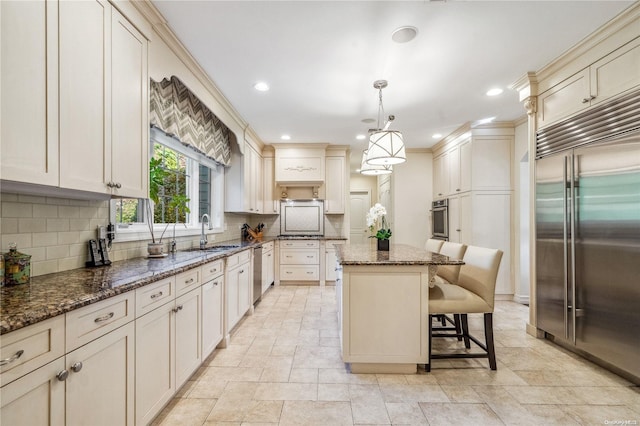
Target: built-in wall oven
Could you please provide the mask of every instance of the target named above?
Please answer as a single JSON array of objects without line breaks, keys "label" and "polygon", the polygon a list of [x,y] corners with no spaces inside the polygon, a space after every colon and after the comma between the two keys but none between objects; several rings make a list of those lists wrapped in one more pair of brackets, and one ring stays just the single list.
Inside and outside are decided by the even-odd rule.
[{"label": "built-in wall oven", "polygon": [[442,200],[433,201],[431,213],[432,213],[432,238],[444,240],[448,240],[449,236],[448,215],[448,202],[447,198]]}]

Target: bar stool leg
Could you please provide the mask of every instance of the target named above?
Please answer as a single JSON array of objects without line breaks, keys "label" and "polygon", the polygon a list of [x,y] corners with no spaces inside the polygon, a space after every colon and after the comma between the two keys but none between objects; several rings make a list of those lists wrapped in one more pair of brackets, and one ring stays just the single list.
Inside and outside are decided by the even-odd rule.
[{"label": "bar stool leg", "polygon": [[460,314],[461,318],[462,327],[462,331],[465,347],[466,349],[470,349],[470,343],[468,325],[468,318],[467,314]]},{"label": "bar stool leg", "polygon": [[425,366],[425,371],[430,373],[431,369],[431,364],[432,342],[432,315],[428,315],[428,356],[427,363]]},{"label": "bar stool leg", "polygon": [[485,313],[484,316],[485,340],[487,349],[489,362],[491,370],[496,370],[497,368],[495,352],[494,343],[493,333],[492,318],[492,313]]}]

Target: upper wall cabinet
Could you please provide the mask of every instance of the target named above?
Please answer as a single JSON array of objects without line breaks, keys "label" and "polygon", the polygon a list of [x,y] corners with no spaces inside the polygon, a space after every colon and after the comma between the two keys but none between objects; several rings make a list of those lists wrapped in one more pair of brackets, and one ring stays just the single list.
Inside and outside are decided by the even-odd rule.
[{"label": "upper wall cabinet", "polygon": [[325,185],[325,213],[330,214],[345,214],[346,184],[346,153],[342,151],[340,152],[333,152],[326,157],[325,168],[326,166]]},{"label": "upper wall cabinet", "polygon": [[321,185],[325,179],[325,144],[321,147],[308,148],[292,147],[285,147],[277,144],[275,154],[275,179],[277,184],[285,186],[308,185]]},{"label": "upper wall cabinet", "polygon": [[58,59],[57,55],[58,37],[58,4],[54,2],[18,2],[0,1],[0,38],[2,42],[2,54],[0,82],[2,88],[0,125],[1,157],[0,178],[5,180],[57,186],[59,182],[58,177]]},{"label": "upper wall cabinet", "polygon": [[257,214],[263,213],[263,196],[264,192],[263,183],[263,161],[262,157],[252,145],[245,143],[244,154],[240,153],[238,147],[232,143],[231,166],[225,169],[225,211],[232,212],[239,212]]},{"label": "upper wall cabinet", "polygon": [[147,40],[107,2],[95,1],[81,2],[60,2],[59,18],[60,22],[59,46],[60,74],[60,187],[134,197],[147,197],[148,105]]},{"label": "upper wall cabinet", "polygon": [[1,2],[2,40],[12,40],[3,44],[2,77],[2,180],[41,184],[110,195],[147,197],[148,104],[147,40],[118,12],[106,1],[48,2]]},{"label": "upper wall cabinet", "polygon": [[571,76],[539,95],[538,119],[538,127],[544,127],[625,92],[640,86],[640,37],[630,42],[602,58],[590,66]]}]

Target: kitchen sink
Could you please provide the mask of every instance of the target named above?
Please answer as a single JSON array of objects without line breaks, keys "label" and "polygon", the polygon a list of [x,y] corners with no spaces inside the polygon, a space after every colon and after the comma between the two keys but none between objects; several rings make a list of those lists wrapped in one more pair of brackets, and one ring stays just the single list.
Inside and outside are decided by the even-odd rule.
[{"label": "kitchen sink", "polygon": [[220,252],[234,249],[242,247],[239,245],[217,245],[215,246],[211,246],[203,248],[202,249],[198,247],[192,248],[187,251],[195,251],[216,252]]}]

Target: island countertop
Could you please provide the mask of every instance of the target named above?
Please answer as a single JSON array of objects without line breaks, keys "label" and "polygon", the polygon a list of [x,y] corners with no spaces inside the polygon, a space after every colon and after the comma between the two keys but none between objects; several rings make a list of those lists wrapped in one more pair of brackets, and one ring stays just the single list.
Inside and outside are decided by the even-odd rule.
[{"label": "island countertop", "polygon": [[431,265],[435,266],[442,265],[461,265],[465,263],[461,260],[451,259],[447,256],[427,251],[412,246],[401,244],[390,244],[390,251],[378,251],[375,244],[345,244],[343,245],[336,245],[336,255],[338,262],[342,265]]}]

